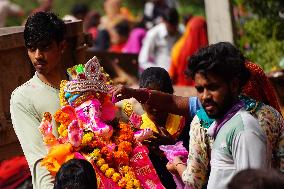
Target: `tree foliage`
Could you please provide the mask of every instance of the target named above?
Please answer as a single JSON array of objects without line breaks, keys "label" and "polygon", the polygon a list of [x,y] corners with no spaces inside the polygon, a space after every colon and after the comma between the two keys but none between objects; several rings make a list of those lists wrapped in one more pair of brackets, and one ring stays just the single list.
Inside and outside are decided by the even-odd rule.
[{"label": "tree foliage", "polygon": [[252,0],[248,1],[242,0],[237,0],[237,3],[240,3],[246,7],[248,11],[253,13],[253,16],[249,17],[242,26],[244,31],[244,35],[238,41],[241,48],[245,46],[244,44],[250,44],[250,49],[245,51],[245,54],[253,61],[261,65],[266,71],[270,71],[279,68],[279,63],[284,56],[284,21],[279,17],[278,13],[281,8],[284,8],[282,0],[264,0],[266,1]]}]

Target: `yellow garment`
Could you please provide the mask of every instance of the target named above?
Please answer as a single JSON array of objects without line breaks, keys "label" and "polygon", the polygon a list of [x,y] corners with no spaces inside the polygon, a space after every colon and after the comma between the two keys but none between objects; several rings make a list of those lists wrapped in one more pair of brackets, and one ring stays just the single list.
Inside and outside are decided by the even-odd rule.
[{"label": "yellow garment", "polygon": [[[174,45],[171,51],[171,62],[172,60],[171,64],[174,64],[172,65],[177,66],[179,63],[179,57],[181,52],[184,47],[185,42],[188,37],[190,33],[190,25],[188,24],[187,23],[186,28],[184,33],[180,38]],[[170,68],[169,73],[171,77],[173,77],[173,73],[174,74],[172,70]]]},{"label": "yellow garment", "polygon": [[[167,118],[166,124],[165,127],[168,132],[173,136],[175,137],[183,128],[184,124],[184,119],[182,116],[171,114],[169,114]],[[159,132],[156,126],[153,122],[147,115],[145,112],[142,116],[142,120],[143,122],[140,128],[143,129],[144,129],[148,128],[157,133],[159,133]]]},{"label": "yellow garment", "polygon": [[41,161],[41,165],[46,167],[49,172],[54,176],[55,176],[58,171],[63,163],[67,162],[69,160],[74,158],[74,153],[72,149],[73,148],[71,144],[69,143],[65,144],[60,144],[53,147],[50,150],[46,157]]}]

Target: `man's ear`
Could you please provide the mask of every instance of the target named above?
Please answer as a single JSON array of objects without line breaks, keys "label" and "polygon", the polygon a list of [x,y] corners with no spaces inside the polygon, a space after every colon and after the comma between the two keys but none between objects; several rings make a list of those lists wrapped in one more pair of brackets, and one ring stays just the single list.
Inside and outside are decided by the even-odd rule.
[{"label": "man's ear", "polygon": [[238,78],[234,78],[231,82],[230,85],[230,89],[232,93],[234,96],[238,96],[241,90],[240,83],[239,79]]},{"label": "man's ear", "polygon": [[67,46],[67,44],[66,40],[64,40],[59,43],[59,48],[62,54],[63,54]]}]

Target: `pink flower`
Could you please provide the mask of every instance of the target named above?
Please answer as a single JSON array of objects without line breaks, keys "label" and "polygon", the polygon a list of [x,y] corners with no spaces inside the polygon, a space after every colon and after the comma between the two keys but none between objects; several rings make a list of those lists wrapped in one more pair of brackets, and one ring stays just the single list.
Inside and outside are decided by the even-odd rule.
[{"label": "pink flower", "polygon": [[138,131],[134,133],[134,138],[139,142],[141,142],[153,136],[153,131],[151,129],[147,128],[145,129],[143,129]]},{"label": "pink flower", "polygon": [[133,112],[130,116],[129,119],[132,124],[135,128],[139,129],[142,123],[142,117],[139,115]]}]

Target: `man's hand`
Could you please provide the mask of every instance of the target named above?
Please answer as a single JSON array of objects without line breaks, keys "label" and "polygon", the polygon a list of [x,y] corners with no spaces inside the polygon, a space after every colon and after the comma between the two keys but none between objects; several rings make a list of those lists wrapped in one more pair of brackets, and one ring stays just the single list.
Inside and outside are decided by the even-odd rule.
[{"label": "man's hand", "polygon": [[160,127],[162,128],[158,128],[160,129],[160,133],[155,133],[154,131],[153,136],[156,137],[151,139],[151,140],[158,145],[170,145],[175,143],[175,141],[168,131],[164,128]]},{"label": "man's hand", "polygon": [[168,170],[169,171],[174,174],[178,174],[178,168],[177,170],[178,166],[177,168],[178,165],[182,165],[184,170],[184,166],[185,168],[186,166],[183,162],[181,158],[178,156],[177,156],[171,161],[173,162],[168,162],[166,166]]},{"label": "man's hand", "polygon": [[120,101],[124,99],[128,99],[133,97],[133,93],[135,89],[129,88],[123,85],[116,85],[118,86],[113,86],[113,87],[110,91],[110,92],[112,95],[112,99],[113,103],[119,102]]},{"label": "man's hand", "polygon": [[173,174],[177,174],[176,165],[175,167],[174,163],[170,162],[168,162],[166,166],[168,171],[172,173]]}]

